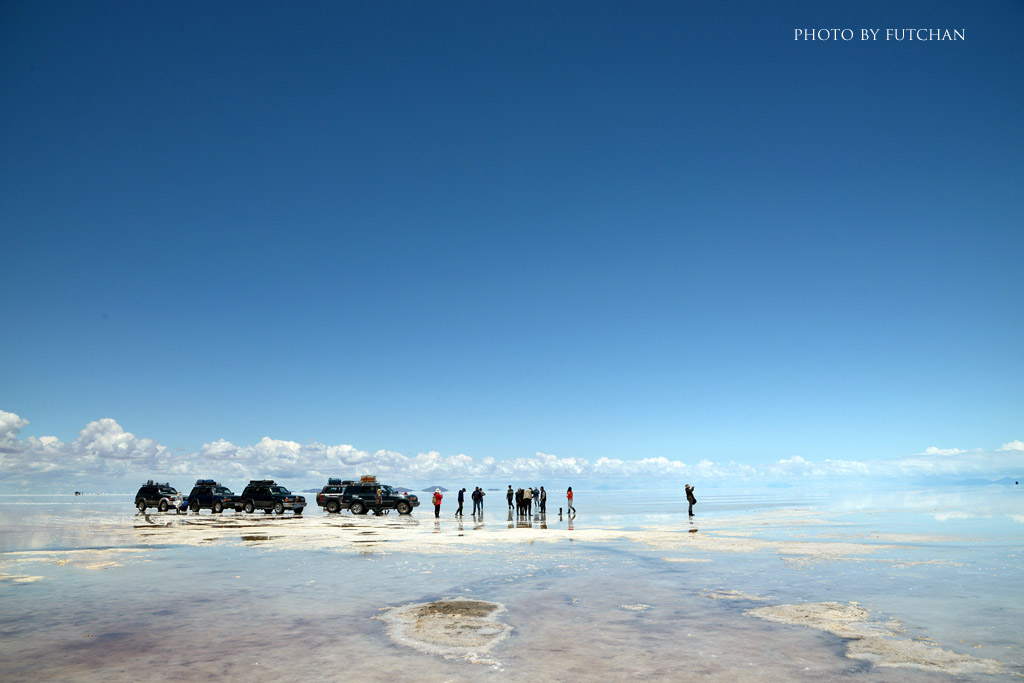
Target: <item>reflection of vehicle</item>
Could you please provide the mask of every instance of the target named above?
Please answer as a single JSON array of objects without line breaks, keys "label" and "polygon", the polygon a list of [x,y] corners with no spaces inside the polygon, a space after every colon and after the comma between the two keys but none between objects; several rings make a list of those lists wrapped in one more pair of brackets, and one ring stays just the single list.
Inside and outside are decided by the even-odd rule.
[{"label": "reflection of vehicle", "polygon": [[401,514],[410,514],[413,508],[419,506],[419,501],[416,495],[397,491],[391,486],[377,483],[374,476],[366,476],[359,482],[331,479],[317,496],[317,504],[323,506],[327,512],[337,512],[343,509],[348,509],[354,514],[363,514],[372,509],[377,509],[376,492],[379,488],[381,492],[380,509],[385,510],[395,509]]},{"label": "reflection of vehicle", "polygon": [[149,479],[138,491],[135,498],[135,505],[141,511],[145,511],[147,507],[155,507],[162,512],[175,507],[181,502],[181,497],[177,490],[168,483],[155,483]]},{"label": "reflection of vehicle", "polygon": [[305,500],[303,496],[291,493],[287,488],[278,485],[272,480],[251,480],[239,498],[243,510],[248,513],[252,513],[257,509],[261,509],[267,512],[272,511],[277,514],[281,514],[287,509],[293,510],[296,515],[301,513],[305,506]]},{"label": "reflection of vehicle", "polygon": [[214,514],[219,514],[225,509],[232,509],[239,512],[242,508],[242,501],[240,497],[234,494],[227,488],[218,484],[213,479],[196,480],[196,484],[187,498],[188,509],[198,513],[203,508],[211,509]]}]

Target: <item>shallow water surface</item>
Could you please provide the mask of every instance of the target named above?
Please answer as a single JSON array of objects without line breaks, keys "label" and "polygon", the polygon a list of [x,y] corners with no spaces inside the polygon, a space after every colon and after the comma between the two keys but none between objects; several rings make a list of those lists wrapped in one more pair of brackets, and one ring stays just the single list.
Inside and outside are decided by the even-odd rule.
[{"label": "shallow water surface", "polygon": [[[0,497],[0,657],[3,680],[137,680],[139,671],[159,672],[155,678],[285,680],[339,677],[357,669],[371,680],[392,679],[397,671],[424,681],[497,679],[523,675],[535,680],[674,680],[698,676],[716,680],[814,680],[847,677],[868,681],[1019,680],[1024,674],[1024,541],[1020,492],[990,487],[982,491],[916,491],[863,495],[792,491],[716,492],[700,495],[696,517],[690,520],[677,492],[640,499],[630,492],[578,491],[575,518],[553,513],[522,520],[493,503],[481,518],[435,518],[422,506],[411,517],[328,515],[313,507],[303,515],[134,513],[130,497]],[[456,610],[430,644],[396,636],[393,608],[464,598],[496,604],[494,639],[462,650],[453,644],[475,626]],[[778,622],[750,611],[786,605]],[[835,614],[856,614],[859,621],[837,622]],[[444,633],[452,633],[453,647],[443,647]]]}]

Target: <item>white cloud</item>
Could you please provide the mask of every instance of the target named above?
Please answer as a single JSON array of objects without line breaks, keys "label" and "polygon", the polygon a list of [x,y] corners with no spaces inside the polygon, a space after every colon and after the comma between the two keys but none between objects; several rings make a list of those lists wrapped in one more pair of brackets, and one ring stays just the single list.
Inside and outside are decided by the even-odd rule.
[{"label": "white cloud", "polygon": [[941,456],[956,455],[968,452],[957,448],[946,449],[942,449],[933,446],[928,448],[920,455],[937,455]]},{"label": "white cloud", "polygon": [[271,477],[286,481],[316,483],[331,477],[348,478],[371,473],[394,482],[452,483],[453,479],[538,485],[551,480],[638,480],[666,483],[707,480],[756,481],[824,477],[851,477],[1006,476],[1020,471],[1022,441],[1008,442],[996,451],[927,448],[922,454],[893,460],[813,460],[797,454],[770,464],[717,463],[705,458],[692,462],[664,457],[633,459],[626,457],[602,457],[595,460],[537,452],[529,457],[498,460],[490,456],[478,458],[465,454],[444,455],[433,450],[410,456],[391,450],[365,451],[348,444],[328,445],[313,441],[302,443],[265,437],[253,445],[237,445],[222,438],[205,444],[193,453],[175,453],[153,440],[136,436],[109,417],[88,423],[73,442],[65,443],[52,436],[20,438],[20,431],[30,422],[13,413],[0,411],[0,481],[10,487],[38,484],[78,488],[79,482],[89,482],[109,490],[128,490],[147,478],[169,479],[185,486],[194,478],[213,477],[235,484],[250,478]]}]

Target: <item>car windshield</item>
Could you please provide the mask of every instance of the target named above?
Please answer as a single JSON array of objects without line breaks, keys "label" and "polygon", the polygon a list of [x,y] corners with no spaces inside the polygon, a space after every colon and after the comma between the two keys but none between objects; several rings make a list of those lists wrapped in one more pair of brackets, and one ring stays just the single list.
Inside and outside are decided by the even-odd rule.
[{"label": "car windshield", "polygon": [[176,489],[170,488],[161,488],[159,493],[166,495],[176,495],[177,493]]},{"label": "car windshield", "polygon": [[382,494],[387,495],[393,495],[395,490],[391,487],[386,485],[380,487],[382,491]]},{"label": "car windshield", "polygon": [[286,495],[290,494],[290,492],[287,488],[280,486],[275,486],[270,488],[271,492]]},{"label": "car windshield", "polygon": [[224,495],[234,495],[228,488],[224,487],[216,487],[212,490],[215,494]]}]

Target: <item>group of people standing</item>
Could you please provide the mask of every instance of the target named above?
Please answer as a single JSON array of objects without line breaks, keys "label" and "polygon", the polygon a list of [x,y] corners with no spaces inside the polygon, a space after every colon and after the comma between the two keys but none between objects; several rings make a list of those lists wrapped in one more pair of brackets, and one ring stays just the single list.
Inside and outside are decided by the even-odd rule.
[{"label": "group of people standing", "polygon": [[543,486],[539,488],[520,488],[513,492],[512,485],[509,485],[506,496],[510,512],[513,508],[513,503],[518,516],[528,516],[532,514],[534,506],[539,514],[546,513],[547,492]]},{"label": "group of people standing", "polygon": [[[510,512],[514,506],[519,516],[531,516],[535,502],[538,514],[546,514],[547,493],[543,485],[539,489],[533,488],[520,488],[516,491],[509,485],[506,496]],[[483,510],[483,499],[486,494],[480,487],[476,487],[471,496],[473,504],[473,515],[482,514]],[[685,492],[689,509],[689,516],[694,516],[693,505],[697,502],[694,495],[694,487],[686,483]],[[434,493],[432,499],[436,518],[440,517],[440,509],[443,495],[439,487]],[[572,487],[568,487],[566,495],[567,499],[567,514],[574,515],[576,511],[573,504],[574,498]],[[466,487],[458,491],[457,499],[458,505],[455,516],[462,517]],[[380,505],[380,492],[378,491],[377,505]]]}]

